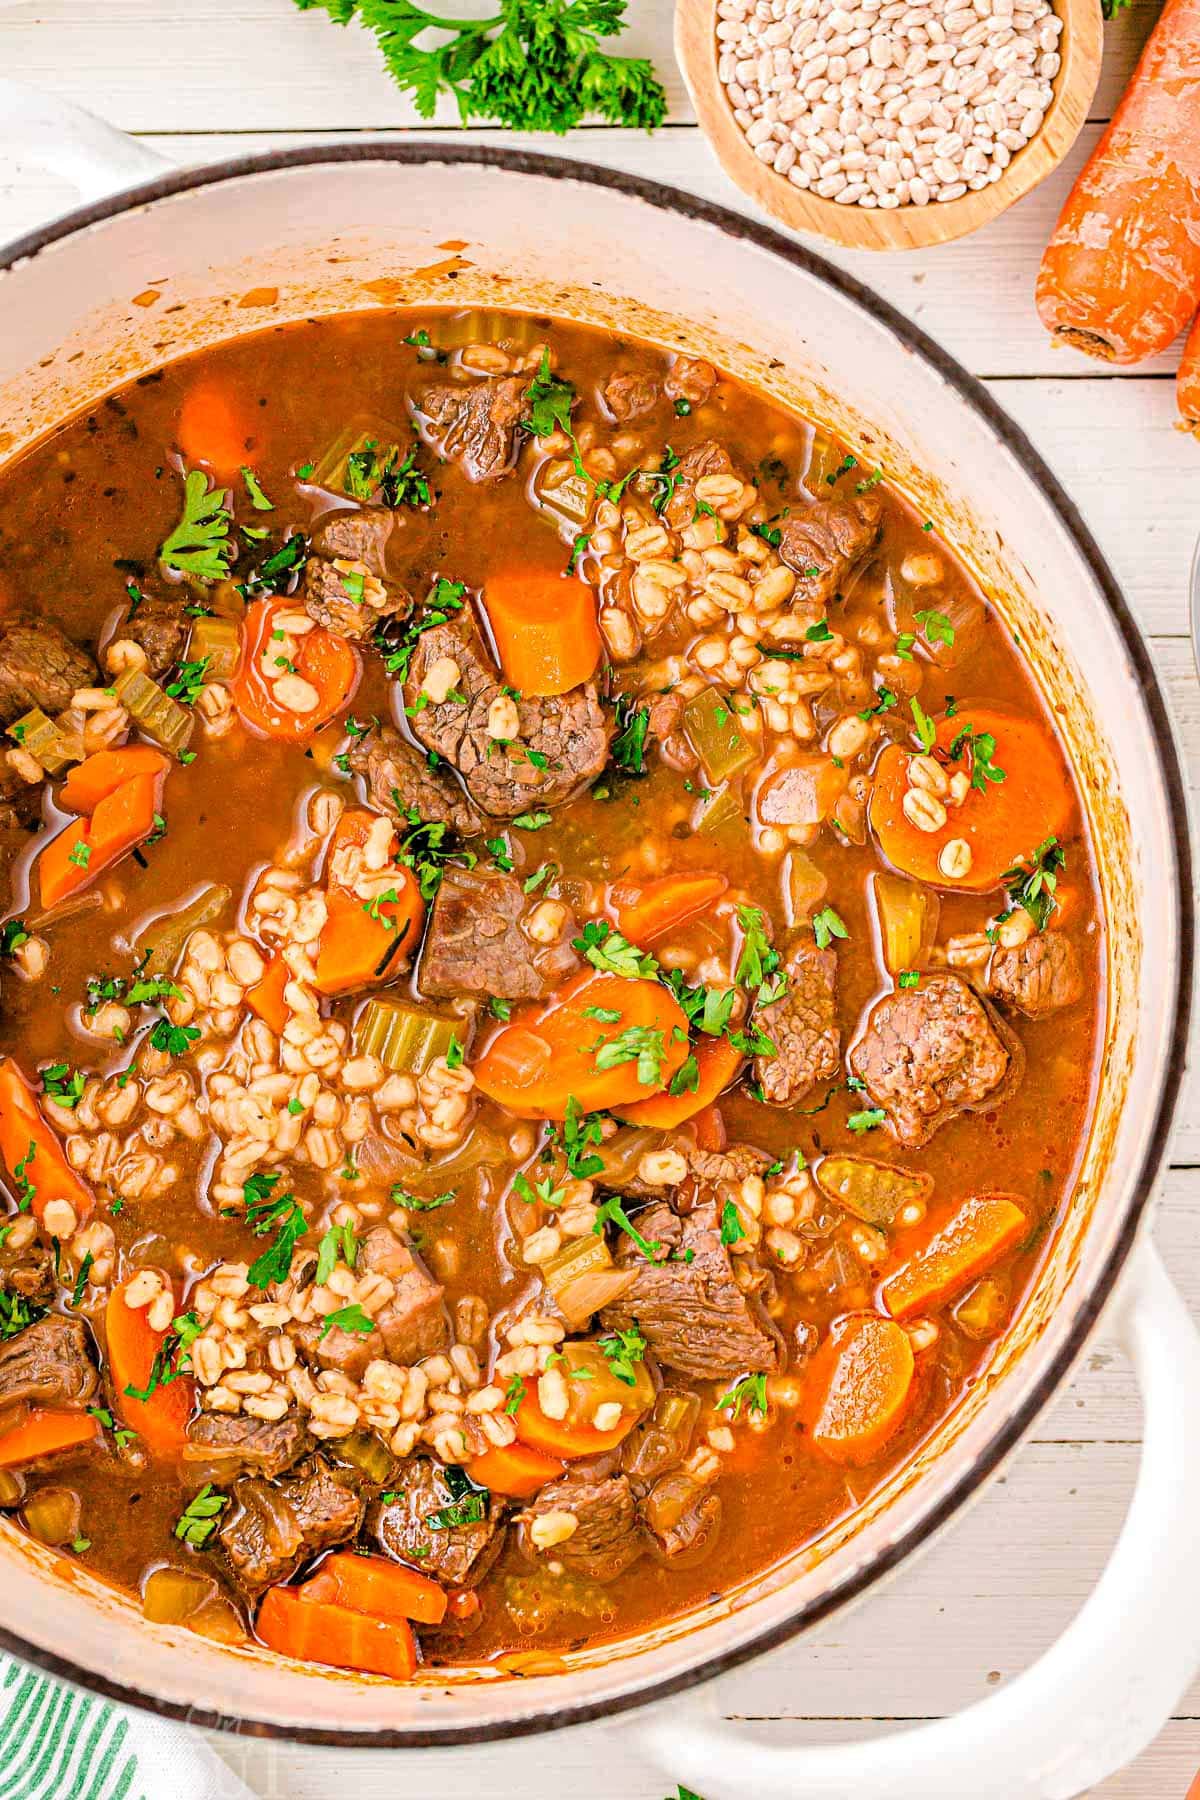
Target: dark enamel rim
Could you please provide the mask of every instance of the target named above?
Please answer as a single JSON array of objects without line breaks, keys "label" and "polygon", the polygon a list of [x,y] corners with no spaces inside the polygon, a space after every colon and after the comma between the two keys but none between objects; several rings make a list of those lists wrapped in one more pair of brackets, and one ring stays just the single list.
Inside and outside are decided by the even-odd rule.
[{"label": "dark enamel rim", "polygon": [[1112,573],[1074,503],[1021,430],[999,408],[984,387],[923,332],[857,280],[840,272],[807,248],[758,222],[668,186],[596,165],[522,151],[436,142],[375,140],[251,155],[162,176],[70,214],[11,243],[0,256],[0,273],[85,227],[164,198],[261,172],[325,163],[473,164],[616,191],[744,240],[824,282],[888,329],[900,345],[932,366],[1000,439],[1052,504],[1104,596],[1139,684],[1177,831],[1175,839],[1175,892],[1180,952],[1169,1059],[1145,1158],[1132,1187],[1119,1236],[1062,1346],[1026,1400],[930,1513],[859,1571],[785,1620],[722,1655],[698,1656],[694,1668],[600,1701],[547,1708],[534,1717],[478,1729],[331,1730],[277,1725],[178,1706],[25,1642],[17,1633],[0,1627],[0,1647],[52,1673],[124,1703],[195,1724],[260,1737],[342,1747],[419,1748],[503,1740],[611,1716],[689,1689],[782,1644],[857,1597],[941,1528],[1014,1447],[1067,1374],[1103,1308],[1129,1255],[1166,1152],[1171,1122],[1185,1067],[1194,953],[1191,858],[1184,782],[1164,701],[1147,650]]}]

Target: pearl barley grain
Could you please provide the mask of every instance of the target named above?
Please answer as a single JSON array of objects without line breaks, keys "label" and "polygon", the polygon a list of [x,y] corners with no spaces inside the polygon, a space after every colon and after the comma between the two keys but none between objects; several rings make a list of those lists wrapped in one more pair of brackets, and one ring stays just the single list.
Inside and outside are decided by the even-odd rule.
[{"label": "pearl barley grain", "polygon": [[1041,130],[1060,66],[1061,21],[1049,0],[976,0],[937,7],[914,0],[720,0],[718,8],[719,74],[739,126],[759,159],[797,186],[843,205],[890,208],[950,201],[997,181],[1014,156]]}]

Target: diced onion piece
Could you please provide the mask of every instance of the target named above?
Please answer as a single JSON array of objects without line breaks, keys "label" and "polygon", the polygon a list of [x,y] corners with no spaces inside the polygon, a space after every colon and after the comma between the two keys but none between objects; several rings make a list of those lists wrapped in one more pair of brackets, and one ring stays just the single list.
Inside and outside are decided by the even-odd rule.
[{"label": "diced onion piece", "polygon": [[418,1075],[426,1071],[437,1058],[445,1056],[456,1037],[461,1043],[465,1028],[463,1021],[444,1017],[396,999],[381,998],[369,1000],[354,1025],[355,1048],[359,1055],[374,1055],[390,1070]]},{"label": "diced onion piece", "polygon": [[80,1496],[72,1488],[52,1487],[37,1491],[27,1499],[22,1510],[22,1519],[31,1535],[44,1544],[58,1546],[69,1543],[80,1535],[81,1505]]},{"label": "diced onion piece", "polygon": [[7,728],[7,734],[50,775],[58,775],[70,762],[80,760],[83,754],[81,737],[77,746],[65,735],[56,722],[48,717],[40,708],[34,707]]},{"label": "diced onion piece", "polygon": [[623,1468],[637,1480],[651,1481],[682,1462],[689,1453],[700,1412],[700,1397],[689,1391],[665,1389],[659,1393],[650,1416],[627,1441],[622,1460]]},{"label": "diced onion piece", "polygon": [[148,1621],[159,1624],[182,1624],[216,1596],[217,1584],[213,1578],[199,1573],[166,1566],[155,1569],[146,1577],[142,1590],[143,1615]]},{"label": "diced onion piece", "polygon": [[192,710],[181,705],[142,670],[130,668],[113,683],[116,699],[127,710],[136,726],[163,749],[176,755],[187,746],[193,733],[195,718]]},{"label": "diced onion piece", "polygon": [[183,910],[159,917],[136,938],[133,945],[139,959],[139,972],[147,978],[167,976],[175,966],[185,942],[196,929],[216,923],[225,913],[232,899],[232,890],[224,884],[208,884]]},{"label": "diced onion piece", "polygon": [[1008,1316],[1011,1298],[1008,1283],[993,1277],[984,1277],[969,1290],[952,1310],[956,1325],[973,1338],[987,1338],[997,1335],[1003,1327]]},{"label": "diced onion piece", "polygon": [[885,964],[892,975],[924,966],[937,934],[940,911],[940,898],[934,890],[920,883],[892,873],[876,872],[872,877],[872,890]]},{"label": "diced onion piece", "polygon": [[188,647],[188,660],[205,663],[205,681],[225,681],[231,678],[237,669],[240,658],[240,638],[237,624],[233,619],[204,615],[193,620]]},{"label": "diced onion piece", "polygon": [[704,805],[694,829],[697,833],[723,842],[729,847],[745,845],[747,833],[747,819],[737,796],[729,787],[725,787]]},{"label": "diced onion piece", "polygon": [[926,1203],[933,1190],[933,1178],[926,1173],[903,1170],[889,1165],[847,1155],[826,1156],[816,1168],[816,1181],[826,1195],[860,1219],[875,1226],[890,1226],[902,1208],[911,1203]]},{"label": "diced onion piece", "polygon": [[369,1479],[381,1486],[386,1486],[394,1467],[394,1459],[387,1447],[375,1432],[358,1430],[351,1433],[336,1444],[337,1454],[349,1462]]}]

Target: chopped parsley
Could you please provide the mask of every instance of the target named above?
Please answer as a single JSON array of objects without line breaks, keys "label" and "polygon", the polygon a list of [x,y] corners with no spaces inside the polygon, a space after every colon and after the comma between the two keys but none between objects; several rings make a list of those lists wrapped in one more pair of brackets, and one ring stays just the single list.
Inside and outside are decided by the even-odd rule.
[{"label": "chopped parsley", "polygon": [[605,920],[587,920],[584,925],[582,937],[572,940],[572,947],[577,950],[598,970],[631,979],[657,979],[660,967],[653,955],[636,948]]},{"label": "chopped parsley", "polygon": [[598,1070],[606,1071],[631,1062],[636,1064],[637,1080],[643,1086],[661,1086],[666,1046],[663,1030],[635,1025],[626,1027],[614,1037],[600,1040],[595,1048],[595,1063]]},{"label": "chopped parsley", "polygon": [[11,958],[22,945],[29,941],[31,935],[25,922],[19,918],[10,918],[0,928],[0,956]]},{"label": "chopped parsley", "polygon": [[660,1241],[647,1239],[639,1232],[626,1213],[620,1195],[610,1195],[599,1204],[593,1231],[596,1235],[602,1235],[606,1225],[612,1223],[631,1239],[643,1256],[652,1261],[659,1257],[664,1247]]},{"label": "chopped parsley", "polygon": [[865,722],[895,708],[898,703],[898,696],[889,688],[883,686],[878,690],[876,704],[858,712],[858,718]]},{"label": "chopped parsley", "polygon": [[933,751],[936,743],[936,726],[914,696],[910,701],[910,710],[917,735],[924,753],[928,755]]},{"label": "chopped parsley", "polygon": [[145,1388],[139,1389],[130,1384],[124,1388],[125,1395],[140,1400],[147,1400],[156,1390],[169,1384],[190,1367],[189,1348],[204,1328],[194,1310],[174,1318],[154,1357]]},{"label": "chopped parsley", "polygon": [[421,1197],[410,1192],[397,1183],[393,1185],[390,1191],[391,1204],[410,1210],[423,1211],[437,1210],[450,1204],[456,1199],[456,1193],[452,1190],[444,1192],[434,1197]]},{"label": "chopped parsley", "polygon": [[0,1341],[7,1341],[46,1315],[47,1309],[30,1301],[26,1296],[0,1288]]},{"label": "chopped parsley", "polygon": [[315,1279],[317,1285],[326,1285],[339,1260],[351,1271],[355,1266],[358,1247],[353,1225],[348,1222],[328,1227],[320,1242]]},{"label": "chopped parsley", "polygon": [[637,1381],[637,1371],[634,1365],[643,1362],[648,1343],[635,1322],[629,1329],[616,1329],[598,1338],[599,1346],[607,1361],[610,1372],[620,1381],[629,1386],[635,1386]]},{"label": "chopped parsley", "polygon": [[718,1410],[727,1410],[732,1421],[740,1417],[742,1407],[762,1418],[767,1416],[766,1375],[763,1371],[743,1377],[733,1384],[715,1403]]},{"label": "chopped parsley", "polygon": [[1006,889],[1013,908],[1021,907],[1033,921],[1037,931],[1043,931],[1057,905],[1056,893],[1058,874],[1065,866],[1065,853],[1056,836],[1051,835],[1042,842],[1027,860],[1019,860],[1002,875],[1001,880]]},{"label": "chopped parsley", "polygon": [[176,1538],[194,1548],[203,1548],[216,1529],[221,1512],[229,1503],[229,1497],[218,1492],[207,1482],[192,1498],[175,1524],[174,1531]]},{"label": "chopped parsley", "polygon": [[723,1245],[730,1246],[744,1240],[746,1236],[738,1210],[733,1200],[725,1200],[722,1210],[720,1229],[720,1240]]},{"label": "chopped parsley", "polygon": [[819,949],[825,949],[834,937],[845,940],[849,937],[848,929],[833,907],[827,905],[813,916],[813,926],[816,944]]},{"label": "chopped parsley", "polygon": [[624,774],[637,777],[645,775],[647,771],[645,752],[650,715],[648,707],[638,706],[633,696],[622,694],[617,697],[615,711],[617,731],[611,746],[611,759]]},{"label": "chopped parsley", "polygon": [[273,504],[266,495],[256,474],[250,467],[243,466],[240,473],[253,509],[262,512],[274,510]]},{"label": "chopped parsley", "polygon": [[175,1025],[165,1017],[156,1022],[151,1031],[149,1041],[152,1048],[176,1057],[185,1054],[192,1043],[198,1040],[201,1034],[199,1028]]},{"label": "chopped parsley", "polygon": [[515,816],[512,820],[513,826],[525,830],[534,831],[542,829],[551,823],[551,814],[547,811],[540,810],[524,812]]},{"label": "chopped parsley", "polygon": [[576,1097],[572,1095],[568,1097],[562,1126],[550,1125],[548,1131],[549,1144],[561,1143],[565,1156],[569,1173],[578,1179],[588,1180],[601,1173],[604,1167],[602,1158],[594,1153],[594,1147],[603,1143],[603,1122],[601,1113],[587,1113]]},{"label": "chopped parsley", "polygon": [[850,1131],[860,1135],[883,1124],[887,1116],[885,1110],[879,1107],[872,1107],[855,1112],[848,1117],[847,1124]]},{"label": "chopped parsley", "polygon": [[165,567],[175,573],[208,583],[219,582],[228,576],[233,550],[229,537],[231,516],[226,504],[226,489],[210,486],[207,474],[193,469],[185,475],[181,518],[160,546],[159,557]]},{"label": "chopped parsley", "polygon": [[43,1091],[47,1096],[61,1106],[73,1110],[82,1098],[86,1085],[86,1077],[81,1071],[72,1069],[66,1062],[47,1066],[41,1072]]},{"label": "chopped parsley", "polygon": [[487,1516],[490,1497],[489,1490],[474,1482],[463,1469],[454,1465],[450,1465],[441,1470],[441,1477],[450,1496],[451,1504],[427,1515],[425,1523],[430,1530],[448,1530],[482,1522]]},{"label": "chopped parsley", "polygon": [[509,1416],[515,1416],[526,1394],[525,1384],[520,1374],[514,1374],[511,1378],[505,1391],[505,1403],[504,1412]]},{"label": "chopped parsley", "polygon": [[911,990],[917,988],[920,982],[920,971],[910,969],[900,971],[898,975],[898,985],[901,990]]},{"label": "chopped parsley", "polygon": [[923,632],[930,644],[942,643],[951,648],[955,641],[955,629],[949,618],[943,613],[934,609],[925,609],[914,612],[914,620]]},{"label": "chopped parsley", "polygon": [[364,1336],[370,1335],[375,1329],[374,1321],[358,1303],[351,1303],[325,1315],[318,1342],[322,1342],[329,1333],[335,1328],[347,1333]]},{"label": "chopped parsley", "polygon": [[948,748],[946,757],[952,762],[965,758],[969,754],[972,788],[985,793],[989,783],[1002,783],[1006,778],[1006,772],[992,761],[997,747],[994,735],[989,732],[978,732],[968,723],[960,728]]},{"label": "chopped parsley", "polygon": [[273,1191],[281,1178],[279,1174],[259,1174],[250,1176],[243,1186],[246,1220],[256,1236],[263,1237],[274,1231],[272,1242],[249,1267],[246,1278],[252,1285],[264,1291],[273,1283],[286,1281],[290,1273],[295,1247],[307,1230],[307,1219],[291,1192],[272,1198]]}]

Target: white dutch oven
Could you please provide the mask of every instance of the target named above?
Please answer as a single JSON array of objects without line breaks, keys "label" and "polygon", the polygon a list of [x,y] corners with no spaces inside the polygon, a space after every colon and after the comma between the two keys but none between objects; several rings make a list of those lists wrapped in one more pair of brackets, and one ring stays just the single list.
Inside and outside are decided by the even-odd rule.
[{"label": "white dutch oven", "polygon": [[1200,1340],[1144,1234],[1145,1217],[1182,1071],[1191,973],[1192,899],[1183,787],[1162,699],[1135,628],[1099,552],[1050,472],[977,384],[888,307],[793,243],[725,211],[628,177],[551,158],[395,140],[272,155],[176,174],[130,140],[0,82],[0,124],[93,196],[139,178],[144,185],[90,205],[0,254],[0,466],[60,419],[114,387],[194,347],[298,317],[405,302],[505,306],[557,313],[698,352],[834,428],[946,529],[1020,639],[1057,713],[1080,780],[1098,849],[1108,922],[1109,1010],[1096,1122],[1072,1203],[1026,1309],[967,1400],[861,1513],[747,1587],[624,1645],[578,1649],[561,1672],[505,1681],[484,1668],[397,1687],[308,1668],[145,1623],[132,1603],[0,1526],[0,1642],[89,1686],[165,1713],[320,1742],[418,1747],[499,1739],[607,1715],[688,1689],[845,1605],[924,1542],[987,1478],[1069,1372],[1124,1270],[1113,1321],[1135,1362],[1145,1401],[1145,1461],[1113,1560],[1077,1621],[1036,1667],[958,1717],[867,1743],[777,1752],[736,1738],[706,1695],[644,1713],[634,1727],[666,1770],[707,1796],[1066,1800],[1125,1763],[1159,1730],[1200,1661]]}]

